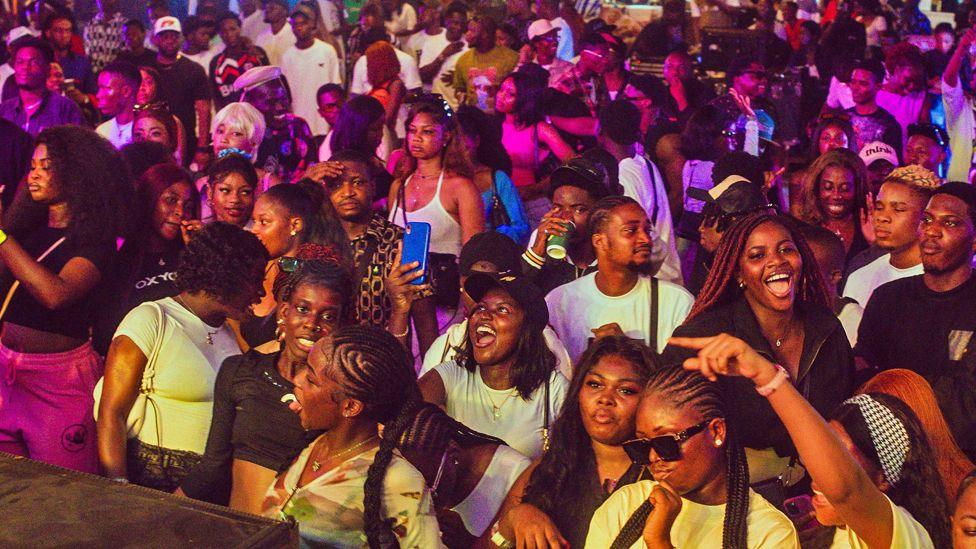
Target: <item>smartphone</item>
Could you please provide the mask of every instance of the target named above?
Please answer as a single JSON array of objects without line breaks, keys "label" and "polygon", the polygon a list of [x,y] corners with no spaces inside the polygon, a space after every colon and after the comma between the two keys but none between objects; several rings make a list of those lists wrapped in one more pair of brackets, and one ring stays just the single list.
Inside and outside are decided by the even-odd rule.
[{"label": "smartphone", "polygon": [[431,228],[430,224],[423,222],[413,222],[407,223],[407,227],[404,232],[401,260],[401,264],[407,264],[415,261],[419,263],[418,269],[422,270],[424,274],[420,277],[412,281],[411,284],[420,285],[427,283],[428,279],[428,261],[431,232]]},{"label": "smartphone", "polygon": [[792,519],[796,519],[804,516],[814,511],[810,495],[802,495],[787,499],[784,502],[784,509],[788,517]]}]

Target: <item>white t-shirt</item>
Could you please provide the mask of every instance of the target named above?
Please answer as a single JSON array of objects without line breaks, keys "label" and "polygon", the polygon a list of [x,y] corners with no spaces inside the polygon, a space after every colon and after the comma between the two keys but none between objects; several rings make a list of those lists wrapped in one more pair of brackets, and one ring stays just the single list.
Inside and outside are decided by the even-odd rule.
[{"label": "white t-shirt", "polygon": [[[631,290],[624,295],[613,297],[603,294],[597,287],[595,280],[597,273],[591,273],[574,281],[555,288],[546,297],[550,318],[550,325],[566,347],[571,360],[576,363],[589,344],[593,334],[591,330],[610,323],[617,323],[626,336],[648,342],[650,328],[651,278],[642,276]],[[659,284],[656,352],[662,352],[674,330],[684,321],[695,299],[685,288],[659,279]]]},{"label": "white t-shirt", "polygon": [[[892,510],[893,524],[893,533],[890,548],[895,549],[907,548],[916,549],[932,549],[934,545],[926,529],[905,509],[888,500]],[[837,528],[830,549],[869,549],[868,544],[859,538],[856,533],[848,528]]]},{"label": "white t-shirt", "polygon": [[509,446],[498,445],[480,480],[467,497],[451,509],[460,517],[467,531],[475,537],[479,537],[488,529],[515,481],[532,464],[530,460]]},{"label": "white t-shirt", "polygon": [[636,200],[646,211],[649,219],[653,220],[656,205],[656,222],[654,222],[654,262],[661,264],[656,276],[660,279],[679,285],[683,284],[680,262],[675,243],[672,217],[666,191],[663,184],[663,178],[655,164],[646,160],[642,155],[638,154],[631,158],[625,158],[619,162],[619,181],[623,189],[623,194]]},{"label": "white t-shirt", "polygon": [[[450,416],[473,430],[503,439],[509,446],[532,460],[542,454],[542,433],[545,415],[544,395],[545,385],[540,385],[527,401],[514,390],[496,390],[487,386],[482,379],[479,368],[473,373],[455,362],[446,362],[434,368],[444,384],[446,399],[445,411]],[[550,376],[550,429],[557,418],[568,389],[569,382],[557,370]],[[498,406],[499,418],[495,418],[493,406]]]},{"label": "white t-shirt", "polygon": [[846,303],[840,312],[837,316],[846,334],[852,349],[856,346],[858,329],[861,320],[863,316],[863,307],[856,303]]},{"label": "white t-shirt", "polygon": [[210,65],[211,61],[217,54],[217,50],[214,48],[210,48],[199,53],[191,55],[184,52],[181,55],[195,62],[201,66],[206,74],[209,76]]},{"label": "white t-shirt", "polygon": [[423,67],[431,63],[450,43],[446,37],[446,30],[442,29],[438,34],[430,35],[423,31],[416,33],[409,38],[408,47],[418,59],[418,67]]},{"label": "white t-shirt", "polygon": [[[405,2],[400,9],[392,14],[391,20],[385,22],[385,27],[390,34],[395,36],[398,32],[411,30],[415,28],[417,24],[417,16],[416,11],[413,6]],[[395,41],[398,48],[408,37],[406,36],[396,36]]]},{"label": "white t-shirt", "polygon": [[[428,89],[434,93],[441,94],[451,107],[456,110],[459,106],[456,90],[454,84],[453,75],[459,58],[470,49],[465,41],[463,48],[457,53],[446,58],[440,69],[430,85],[425,85],[425,89]],[[446,78],[447,83],[443,82]]]},{"label": "white t-shirt", "polygon": [[[610,547],[624,525],[643,502],[647,500],[656,484],[653,480],[645,480],[622,487],[613,494],[597,510],[592,517],[585,545],[585,549],[605,549]],[[718,549],[722,548],[723,530],[726,504],[706,505],[696,503],[682,497],[680,510],[670,530],[670,540],[673,546],[679,548]],[[761,496],[749,489],[749,512],[746,518],[747,536],[746,548],[788,549],[800,547],[796,531],[790,520]],[[631,548],[646,548],[643,539],[638,538]],[[908,545],[899,547],[914,547]]]},{"label": "white t-shirt", "polygon": [[273,66],[280,66],[282,57],[286,51],[294,46],[297,40],[290,25],[286,23],[277,34],[273,34],[273,29],[268,25],[255,40],[255,45],[263,49],[267,55],[269,60],[269,64]]},{"label": "white t-shirt", "polygon": [[[407,90],[422,88],[422,83],[417,62],[412,56],[396,48],[395,52],[400,63],[399,77]],[[372,90],[372,86],[368,83],[366,71],[367,67],[367,58],[363,54],[354,65],[349,91],[350,95],[364,95]],[[402,105],[397,117],[396,128],[396,135],[402,139],[405,135],[405,123],[407,111],[407,105]]]},{"label": "white t-shirt", "polygon": [[133,123],[131,120],[128,124],[119,125],[116,118],[114,117],[96,127],[96,133],[109,140],[117,150],[128,144],[132,141],[132,133]]},{"label": "white t-shirt", "polygon": [[908,268],[900,269],[890,265],[890,253],[884,255],[851,273],[844,288],[843,296],[854,299],[862,308],[866,308],[869,300],[874,291],[883,284],[899,279],[924,274],[922,263]]},{"label": "white t-shirt", "polygon": [[[162,334],[163,340],[154,364],[155,373],[152,377],[153,390],[150,397],[156,406],[147,403],[144,423],[138,438],[148,444],[203,454],[210,427],[212,416],[214,383],[220,366],[227,357],[240,354],[236,339],[226,324],[216,328],[209,326],[172,298],[165,298],[160,300],[141,304],[128,313],[117,328],[114,337],[127,336],[149,359],[159,332],[157,306],[162,309],[164,320]],[[157,441],[157,410],[161,440]]]},{"label": "white t-shirt", "polygon": [[313,135],[323,135],[329,131],[329,124],[319,115],[316,95],[319,88],[326,83],[342,84],[341,65],[336,51],[333,46],[316,38],[309,48],[301,50],[294,46],[288,49],[282,56],[280,68],[288,82],[293,98],[293,113],[307,122]]},{"label": "white t-shirt", "polygon": [[567,22],[561,17],[557,17],[549,21],[552,26],[560,29],[558,34],[557,57],[566,61],[571,61],[575,58],[574,47],[574,39],[572,30]]},{"label": "white t-shirt", "polygon": [[903,144],[907,141],[907,131],[910,124],[917,123],[920,119],[925,101],[927,91],[921,91],[900,95],[882,89],[877,92],[876,99],[877,104],[893,115],[901,127]]},{"label": "white t-shirt", "polygon": [[264,14],[262,9],[258,9],[250,15],[244,18],[242,22],[241,29],[242,34],[253,42],[256,42],[257,38],[267,29],[270,28],[268,24],[264,22]]},{"label": "white t-shirt", "polygon": [[[419,375],[422,376],[440,364],[454,360],[458,350],[464,343],[467,331],[467,319],[451,325],[432,343],[424,357],[422,367]],[[547,326],[543,331],[543,335],[549,348],[556,357],[556,368],[567,380],[572,378],[572,365],[567,350],[553,330]]]}]

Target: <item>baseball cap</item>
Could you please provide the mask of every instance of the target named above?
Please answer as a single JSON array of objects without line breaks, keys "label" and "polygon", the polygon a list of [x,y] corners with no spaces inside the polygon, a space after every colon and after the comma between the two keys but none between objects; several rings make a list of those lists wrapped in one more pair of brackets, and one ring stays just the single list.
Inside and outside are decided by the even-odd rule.
[{"label": "baseball cap", "polygon": [[878,141],[874,141],[864,145],[858,154],[861,160],[864,162],[865,166],[869,166],[876,161],[881,160],[885,160],[889,162],[894,166],[898,166],[899,162],[895,149],[886,143]]},{"label": "baseball cap", "polygon": [[281,77],[281,71],[279,67],[275,66],[260,66],[249,69],[233,82],[233,87],[235,91],[250,90],[263,84]]},{"label": "baseball cap", "polygon": [[912,123],[907,128],[907,137],[918,135],[926,137],[938,144],[943,149],[947,149],[949,142],[948,137],[944,129],[933,124],[927,123]]},{"label": "baseball cap", "polygon": [[170,31],[174,31],[182,34],[182,27],[180,21],[176,17],[170,16],[164,16],[156,20],[153,29],[153,36],[157,36],[163,32]]},{"label": "baseball cap", "polygon": [[693,187],[688,187],[688,196],[700,200],[708,204],[715,204],[723,215],[743,214],[764,207],[773,207],[769,202],[759,186],[738,175],[730,175],[709,190]]},{"label": "baseball cap", "polygon": [[495,276],[484,273],[474,273],[466,280],[464,286],[465,291],[475,302],[479,302],[488,292],[494,289],[500,289],[505,292],[515,300],[523,310],[526,328],[540,330],[548,324],[549,316],[547,306],[542,291],[525,277],[504,275]]},{"label": "baseball cap", "polygon": [[589,193],[595,201],[609,195],[609,175],[605,169],[589,159],[582,157],[577,157],[571,159],[554,170],[550,176],[550,187],[552,191],[562,186],[571,186],[579,188]]},{"label": "baseball cap", "polygon": [[523,250],[510,238],[496,231],[486,231],[472,236],[462,248],[459,255],[459,272],[466,276],[470,274],[473,265],[481,261],[487,261],[493,263],[501,273],[516,272],[520,270],[521,255]]},{"label": "baseball cap", "polygon": [[554,27],[549,20],[543,19],[538,19],[529,25],[527,32],[527,36],[530,42],[531,41],[538,37],[548,34],[548,33],[560,30],[558,27]]},{"label": "baseball cap", "polygon": [[34,36],[28,27],[21,26],[13,29],[9,32],[7,38],[6,43],[8,48],[18,39],[29,35]]}]

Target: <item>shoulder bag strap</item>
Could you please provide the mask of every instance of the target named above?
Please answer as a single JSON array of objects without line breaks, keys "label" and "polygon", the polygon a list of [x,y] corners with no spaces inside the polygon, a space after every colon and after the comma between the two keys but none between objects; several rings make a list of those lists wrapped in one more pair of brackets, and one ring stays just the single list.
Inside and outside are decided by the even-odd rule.
[{"label": "shoulder bag strap", "polygon": [[156,334],[144,371],[140,392],[148,395],[154,391],[154,382],[156,362],[160,353],[165,332],[165,314],[161,306],[155,302],[148,302],[150,306],[156,311],[157,327]]},{"label": "shoulder bag strap", "polygon": [[[8,291],[2,304],[0,307],[0,320],[2,320],[7,310],[15,292],[20,287],[20,280],[15,280]],[[63,236],[56,241],[46,250],[41,255],[36,258],[36,262],[40,263],[67,239]]]},{"label": "shoulder bag strap", "polygon": [[651,189],[654,200],[653,210],[651,214],[651,221],[652,225],[656,226],[660,204],[660,200],[657,191],[657,179],[655,176],[655,172],[653,162],[647,157],[646,150],[642,156],[642,157],[646,165],[651,181]]},{"label": "shoulder bag strap", "polygon": [[659,302],[659,282],[657,278],[651,277],[651,296],[650,319],[649,326],[648,347],[655,353],[657,353],[657,332],[658,324]]},{"label": "shoulder bag strap", "polygon": [[550,384],[551,374],[546,379],[544,386],[544,421],[542,435],[542,447],[543,453],[547,452],[550,446],[550,409]]}]

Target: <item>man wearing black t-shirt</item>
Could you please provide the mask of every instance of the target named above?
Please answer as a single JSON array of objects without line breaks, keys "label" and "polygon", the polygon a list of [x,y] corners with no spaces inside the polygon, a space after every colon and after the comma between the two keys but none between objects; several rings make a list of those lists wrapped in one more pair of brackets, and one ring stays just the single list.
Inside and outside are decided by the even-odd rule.
[{"label": "man wearing black t-shirt", "polygon": [[972,267],[976,241],[976,189],[966,184],[953,182],[940,187],[928,202],[919,230],[923,275],[900,279],[883,285],[876,290],[867,306],[859,329],[856,354],[876,370],[900,368],[912,370],[922,375],[932,384],[942,409],[960,447],[970,456],[976,455],[976,314],[976,281]]},{"label": "man wearing black t-shirt", "polygon": [[[170,110],[182,123],[188,151],[184,151],[183,158],[191,158],[202,169],[209,161],[211,90],[205,70],[197,63],[181,55],[179,50],[182,43],[182,30],[178,19],[168,16],[159,18],[154,24],[154,41],[158,50],[156,61],[161,77],[158,86],[159,97],[168,104]],[[200,128],[199,136],[195,131]]]},{"label": "man wearing black t-shirt", "polygon": [[885,69],[879,60],[857,61],[852,71],[849,85],[855,105],[845,111],[850,118],[857,144],[857,150],[861,150],[866,144],[876,141],[881,141],[889,145],[896,151],[902,151],[903,146],[901,127],[893,115],[877,104],[876,97],[885,78]]}]

